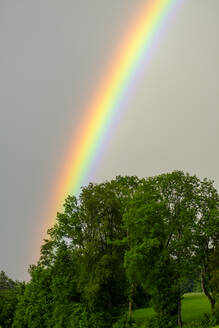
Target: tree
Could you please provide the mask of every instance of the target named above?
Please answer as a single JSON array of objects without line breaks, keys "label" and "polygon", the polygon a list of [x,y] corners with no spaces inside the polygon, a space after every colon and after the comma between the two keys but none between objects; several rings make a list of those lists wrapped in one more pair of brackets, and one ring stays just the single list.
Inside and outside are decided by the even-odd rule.
[{"label": "tree", "polygon": [[[213,181],[205,179],[200,183],[199,193],[197,196],[197,214],[198,218],[196,227],[195,232],[196,255],[201,274],[201,283],[203,291],[208,298],[211,305],[212,310],[214,310],[216,299],[210,282],[212,275],[212,254],[216,254],[219,242],[219,196],[217,191],[213,185]],[[219,262],[216,261],[215,264],[218,269],[219,267]]]},{"label": "tree", "polygon": [[77,281],[78,275],[77,260],[73,253],[67,248],[65,244],[62,244],[58,249],[54,258],[52,265],[44,265],[40,262],[37,266],[30,266],[31,281],[26,286],[24,293],[20,297],[14,320],[14,327],[18,328],[29,327],[60,327],[67,328],[71,327],[70,323],[70,319],[76,303],[80,301],[80,295],[77,290]]},{"label": "tree", "polygon": [[210,275],[209,286],[211,290],[213,301],[214,299],[214,306],[212,310],[212,311],[215,316],[217,320],[218,323],[219,321],[219,245],[217,245],[212,251],[211,255],[209,256],[208,263],[208,268]]},{"label": "tree", "polygon": [[110,313],[114,316],[118,311],[127,301],[127,281],[123,261],[125,246],[120,242],[126,234],[123,228],[123,223],[122,218],[131,194],[135,191],[136,187],[141,181],[135,177],[118,177],[114,180],[97,185],[91,184],[83,188],[78,201],[73,197],[68,197],[65,204],[65,212],[58,215],[57,225],[50,232],[51,239],[57,244],[61,241],[65,240],[69,247],[77,252],[80,265],[79,289],[81,292],[83,301],[86,305],[89,311],[101,311]]},{"label": "tree", "polygon": [[56,325],[64,327],[78,327],[81,319],[85,327],[110,327],[119,315],[122,307],[127,305],[127,289],[128,284],[123,263],[124,259],[125,244],[120,241],[127,234],[123,228],[122,217],[129,199],[139,183],[139,179],[135,177],[118,177],[114,180],[97,185],[91,184],[82,189],[79,199],[71,195],[65,201],[63,213],[58,213],[56,225],[48,231],[49,239],[45,241],[41,249],[41,255],[38,265],[30,267],[31,281],[27,284],[24,294],[20,299],[16,313],[14,327],[56,327]]},{"label": "tree", "polygon": [[0,326],[4,327],[5,328],[11,327],[13,321],[14,315],[18,300],[18,295],[19,289],[21,284],[20,283],[16,281],[16,282],[11,279],[6,275],[4,271],[1,271],[0,274]]},{"label": "tree", "polygon": [[[201,195],[202,185],[201,181],[195,176],[191,176],[180,171],[174,171],[174,172],[150,178],[144,180],[132,199],[130,200],[129,209],[125,217],[126,226],[129,232],[129,249],[126,254],[126,265],[128,277],[132,281],[139,280],[149,288],[153,299],[155,309],[158,313],[159,319],[167,317],[167,321],[172,319],[174,325],[174,318],[177,314],[178,320],[178,325],[182,327],[181,308],[181,301],[184,290],[183,288],[185,280],[194,276],[197,272],[197,260],[195,254],[199,251],[196,244],[195,233],[197,225],[200,221],[199,200]],[[206,196],[203,201],[207,201]]]},{"label": "tree", "polygon": [[16,284],[17,283],[13,281],[13,280],[8,277],[4,271],[1,271],[0,274],[0,290],[11,290],[15,288]]}]

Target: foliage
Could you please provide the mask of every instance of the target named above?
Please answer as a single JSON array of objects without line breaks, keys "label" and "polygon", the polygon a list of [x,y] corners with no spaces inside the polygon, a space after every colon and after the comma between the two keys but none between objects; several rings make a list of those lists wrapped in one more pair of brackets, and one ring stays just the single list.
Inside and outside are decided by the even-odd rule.
[{"label": "foliage", "polygon": [[181,320],[180,315],[181,298],[184,292],[183,288],[184,280],[194,276],[196,270],[196,259],[194,255],[196,249],[194,233],[198,219],[198,205],[196,201],[200,194],[200,187],[201,183],[196,176],[189,176],[180,171],[177,171],[172,173],[150,178],[144,180],[130,201],[129,210],[125,215],[125,224],[127,228],[129,248],[126,253],[125,262],[128,279],[132,282],[139,281],[148,288],[151,294],[154,308],[157,311],[159,320],[166,320],[167,316],[173,323],[178,312],[178,321]]},{"label": "foliage", "polygon": [[210,257],[209,255],[208,267],[210,274],[209,286],[212,293],[212,296],[215,302],[213,310],[213,314],[218,324],[219,322],[219,264],[218,266],[219,260],[219,246],[217,243],[217,245],[213,250],[211,253]]},{"label": "foliage", "polygon": [[13,323],[14,312],[16,308],[17,302],[17,296],[15,291],[10,290],[6,291],[5,289],[4,293],[2,290],[0,293],[0,326],[1,324],[4,328],[11,327],[12,321]]},{"label": "foliage", "polygon": [[160,316],[156,316],[151,319],[148,324],[148,328],[161,328],[159,327],[166,328],[174,328],[176,327],[176,323],[175,320],[170,320],[172,319],[168,316],[170,315],[163,315],[162,317]]},{"label": "foliage", "polygon": [[0,274],[0,288],[1,292],[3,290],[13,290],[15,287],[17,283],[17,282],[14,281],[8,277],[4,271],[1,271]]},{"label": "foliage", "polygon": [[209,300],[213,311],[215,306],[216,301],[214,288],[211,282],[212,277],[214,271],[218,269],[218,260],[213,265],[212,256],[216,256],[216,249],[218,248],[219,238],[219,196],[217,191],[214,187],[212,181],[204,179],[200,185],[199,194],[196,200],[198,212],[198,222],[194,233],[195,237],[196,252],[197,265],[199,266],[201,273],[201,280],[202,288]]},{"label": "foliage", "polygon": [[[218,317],[219,297],[218,245],[219,235],[219,198],[212,181],[199,179],[181,171],[174,172],[144,179],[133,177],[121,177],[99,184],[90,184],[82,189],[79,197],[68,196],[65,202],[63,212],[57,214],[57,222],[48,232],[48,239],[44,241],[39,262],[29,268],[31,280],[24,286],[10,280],[2,271],[0,275],[0,321],[5,314],[3,327],[26,328],[43,327],[50,328],[120,328],[137,327],[133,313],[133,309],[151,304],[157,314],[149,323],[150,327],[169,328],[182,324],[181,311],[181,302],[185,291],[197,290],[201,275],[202,286],[212,305],[213,320]],[[9,301],[3,302],[3,297]]]},{"label": "foliage", "polygon": [[203,319],[201,321],[201,327],[204,328],[210,328],[215,326],[216,324],[216,318],[211,314],[205,314]]},{"label": "foliage", "polygon": [[[182,309],[183,327],[188,328],[201,328],[201,320],[205,318],[205,313],[209,315],[211,314],[210,309],[210,305],[206,296],[202,293],[191,293],[184,295],[182,302]],[[140,309],[135,311],[134,315],[134,319],[138,325],[139,328],[147,327],[149,321],[153,321],[151,319],[157,315],[152,308],[147,308],[145,309]]]},{"label": "foliage", "polygon": [[18,297],[20,289],[22,285],[16,281],[14,281],[7,276],[4,271],[1,271],[0,274],[0,326],[4,327],[5,328],[11,327],[14,317],[15,310],[18,302]]},{"label": "foliage", "polygon": [[42,327],[46,326],[51,327],[70,327],[70,318],[74,304],[74,301],[79,301],[79,295],[76,289],[76,279],[77,279],[75,266],[76,266],[74,257],[72,255],[68,250],[64,244],[58,250],[52,266],[45,267],[40,264],[37,266],[32,266],[30,270],[31,278],[31,282],[27,284],[24,294],[20,298],[15,317],[14,327]]},{"label": "foliage", "polygon": [[131,319],[127,312],[126,312],[124,313],[123,313],[117,321],[113,324],[113,328],[137,328],[138,326],[135,321],[136,320]]}]

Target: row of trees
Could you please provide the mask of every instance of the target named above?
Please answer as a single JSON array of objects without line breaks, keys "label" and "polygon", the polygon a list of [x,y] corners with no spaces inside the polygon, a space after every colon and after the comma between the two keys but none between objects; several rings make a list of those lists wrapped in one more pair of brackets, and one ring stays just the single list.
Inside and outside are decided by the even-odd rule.
[{"label": "row of trees", "polygon": [[157,314],[156,325],[163,328],[168,327],[182,326],[181,302],[188,279],[193,280],[200,276],[203,290],[209,299],[214,316],[219,316],[219,196],[211,181],[206,179],[202,180],[180,171],[170,173],[144,179],[133,177],[118,177],[114,180],[99,184],[91,184],[83,188],[79,197],[69,196],[66,200],[63,213],[57,213],[57,223],[48,231],[49,239],[45,241],[41,249],[41,256],[37,265],[30,267],[31,281],[27,283],[23,293],[19,295],[12,327],[20,328],[33,327],[75,327],[79,328],[126,327],[132,324],[132,307],[152,305]]}]

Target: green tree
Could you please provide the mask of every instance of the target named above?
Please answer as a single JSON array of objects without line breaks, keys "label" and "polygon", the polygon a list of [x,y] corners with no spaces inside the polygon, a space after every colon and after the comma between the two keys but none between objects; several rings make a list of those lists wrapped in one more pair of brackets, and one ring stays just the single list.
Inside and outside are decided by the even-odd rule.
[{"label": "green tree", "polygon": [[33,328],[41,327],[45,327],[50,318],[52,314],[52,297],[50,288],[51,276],[52,278],[50,269],[45,269],[36,266],[32,266],[30,271],[31,277],[31,282],[27,283],[25,289],[24,294],[20,297],[15,316],[13,327],[20,328],[30,327]]},{"label": "green tree", "polygon": [[77,290],[77,279],[78,275],[77,260],[73,253],[63,243],[57,250],[52,263],[48,265],[42,264],[45,258],[41,260],[37,266],[30,266],[31,281],[26,286],[24,293],[20,296],[18,305],[15,316],[13,327],[20,328],[31,327],[57,327],[70,328],[70,319],[76,303],[80,301],[80,296]]},{"label": "green tree", "polygon": [[129,209],[125,216],[125,222],[128,233],[128,242],[129,248],[126,253],[125,260],[125,264],[129,281],[132,285],[140,284],[152,295],[153,305],[159,316],[163,318],[168,315],[172,317],[177,314],[176,297],[172,302],[169,297],[173,297],[171,291],[172,286],[171,277],[172,273],[170,269],[170,261],[164,247],[166,240],[165,227],[164,220],[167,214],[165,203],[161,202],[158,194],[155,189],[153,191],[152,187],[145,184],[134,196],[130,203]]},{"label": "green tree", "polygon": [[41,249],[41,255],[38,265],[30,267],[31,281],[26,286],[24,294],[20,299],[14,322],[14,327],[77,327],[81,325],[85,327],[110,327],[119,314],[121,307],[127,305],[127,280],[123,262],[125,247],[121,240],[126,233],[123,228],[122,219],[127,202],[139,183],[139,179],[135,177],[118,177],[114,180],[97,185],[91,184],[83,189],[78,199],[70,195],[66,200],[63,213],[58,213],[56,225],[48,231],[49,239],[45,241]]},{"label": "green tree", "polygon": [[[199,193],[197,196],[197,205],[198,217],[197,224],[195,228],[196,248],[196,256],[198,261],[197,265],[199,266],[201,274],[201,283],[203,291],[208,298],[211,305],[213,311],[215,306],[216,301],[212,286],[210,282],[212,275],[212,263],[211,259],[213,255],[217,253],[216,251],[218,247],[219,241],[219,196],[217,191],[213,185],[213,181],[204,179],[201,184],[199,189]],[[216,261],[215,264],[216,268],[214,269],[219,269],[219,261]]]},{"label": "green tree", "polygon": [[219,243],[212,251],[211,255],[209,257],[208,264],[208,268],[210,275],[209,285],[212,295],[212,297],[214,301],[214,306],[212,310],[212,311],[216,318],[219,323]]},{"label": "green tree", "polygon": [[146,179],[144,181],[135,194],[129,205],[129,210],[125,216],[125,220],[129,235],[129,249],[126,254],[126,267],[129,280],[133,281],[138,280],[143,282],[150,290],[153,300],[155,309],[161,319],[167,317],[174,319],[177,314],[178,320],[178,325],[182,327],[181,308],[181,301],[184,290],[184,284],[187,278],[194,276],[197,271],[196,266],[196,262],[195,251],[197,251],[194,232],[199,221],[198,200],[200,196],[200,190],[201,181],[195,176],[191,176],[180,171],[174,171],[174,172]]},{"label": "green tree", "polygon": [[16,281],[16,282],[11,279],[6,275],[4,271],[1,271],[0,274],[0,326],[4,327],[5,328],[11,327],[14,317],[15,310],[18,302],[18,297],[19,289],[21,285],[20,283]]},{"label": "green tree", "polygon": [[82,295],[83,301],[90,311],[110,312],[113,316],[127,301],[127,281],[123,261],[125,246],[120,242],[126,234],[123,228],[123,222],[122,218],[125,211],[131,194],[136,190],[136,186],[141,182],[137,177],[118,177],[114,180],[97,185],[91,184],[83,188],[78,201],[73,197],[68,197],[64,206],[65,210],[62,214],[58,213],[57,223],[50,233],[51,238],[57,244],[64,240],[68,243],[69,247],[77,251],[80,265],[80,274],[78,287]]},{"label": "green tree", "polygon": [[1,271],[0,274],[0,290],[11,290],[15,288],[16,284],[17,283],[13,281],[13,280],[8,277],[4,271]]}]

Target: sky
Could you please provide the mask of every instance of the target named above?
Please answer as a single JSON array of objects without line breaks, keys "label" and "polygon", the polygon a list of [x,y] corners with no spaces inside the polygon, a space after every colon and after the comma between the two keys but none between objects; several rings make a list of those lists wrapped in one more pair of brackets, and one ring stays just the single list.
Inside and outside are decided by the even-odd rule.
[{"label": "sky", "polygon": [[[96,90],[101,80],[135,13],[146,0],[37,0],[0,0],[0,197],[1,203],[0,226],[0,270],[4,270],[10,277],[20,280],[28,279],[27,269],[29,265],[36,262],[39,256],[42,235],[48,227],[45,222],[45,210],[60,170],[65,160],[66,150],[74,131],[78,127],[85,112],[85,106]],[[215,187],[219,190],[219,154],[218,150],[219,132],[219,45],[218,41],[219,25],[219,0],[178,0],[177,4],[163,25],[154,43],[150,58],[144,63],[124,105],[119,111],[110,129],[101,151],[96,157],[95,163],[84,180],[84,185],[90,182],[100,182],[111,179],[118,175],[134,175],[145,177],[179,169],[202,178],[206,177],[215,180]],[[50,223],[55,223],[55,217],[50,219]]]}]

